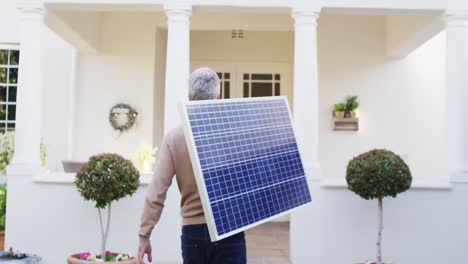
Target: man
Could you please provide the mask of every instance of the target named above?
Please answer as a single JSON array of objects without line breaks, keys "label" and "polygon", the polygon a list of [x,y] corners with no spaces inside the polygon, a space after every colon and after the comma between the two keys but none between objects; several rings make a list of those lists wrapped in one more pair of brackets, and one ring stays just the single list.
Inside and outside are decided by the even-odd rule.
[{"label": "man", "polygon": [[[140,241],[138,252],[139,263],[143,263],[145,253],[151,263],[152,259],[152,250],[149,238],[154,227],[160,219],[167,191],[175,174],[181,196],[181,214],[183,222],[181,241],[182,255],[184,264],[246,264],[246,249],[244,233],[240,233],[216,242],[211,242],[190,158],[183,130],[181,126],[169,132],[164,138],[160,148],[158,165],[146,198],[139,231]],[[189,96],[190,100],[220,99],[220,81],[216,73],[208,68],[200,68],[191,73]]]}]

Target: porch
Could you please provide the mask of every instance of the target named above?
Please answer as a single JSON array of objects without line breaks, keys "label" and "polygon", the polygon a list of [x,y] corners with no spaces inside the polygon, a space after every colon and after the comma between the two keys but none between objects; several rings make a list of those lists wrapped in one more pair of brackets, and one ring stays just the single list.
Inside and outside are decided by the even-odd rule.
[{"label": "porch", "polygon": [[[468,15],[439,6],[424,9],[407,6],[394,10],[378,6],[296,6],[287,2],[253,5],[240,2],[239,6],[175,4],[69,3],[65,1],[45,1],[45,5],[21,4],[21,54],[16,132],[15,156],[8,172],[9,191],[6,244],[40,254],[52,263],[61,263],[69,253],[98,247],[95,208],[81,200],[72,183],[75,175],[62,172],[61,160],[86,160],[91,155],[103,152],[115,152],[127,156],[142,142],[158,147],[164,133],[179,124],[176,104],[187,97],[189,71],[200,66],[211,66],[222,77],[224,98],[283,95],[288,97],[293,113],[307,173],[313,187],[313,206],[290,215],[290,258],[293,263],[346,263],[372,258],[375,226],[376,221],[374,203],[361,200],[345,189],[344,174],[347,161],[356,155],[371,148],[384,147],[399,153],[409,164],[415,178],[412,190],[395,200],[388,200],[386,219],[385,258],[398,263],[441,263],[468,258],[462,247],[467,242],[468,230],[463,229],[468,214],[455,209],[468,197],[466,170],[468,140],[464,136],[468,129],[464,106],[468,76],[460,70],[468,67]],[[142,186],[133,197],[118,202],[109,244],[113,250],[127,251],[136,249],[139,218],[147,185],[152,174],[142,176]],[[168,195],[162,219],[152,237],[157,262],[176,263],[180,261],[179,228],[179,195],[174,185]],[[38,54],[45,53],[36,43],[41,42],[42,18],[46,18],[47,34],[63,38],[74,52],[69,57],[70,86],[65,89],[53,84],[51,70],[43,76],[36,69],[47,65]],[[359,95],[360,130],[356,132],[339,132],[332,129],[331,106],[348,95]],[[136,127],[117,137],[108,122],[108,110],[119,101],[135,106],[139,114]],[[38,146],[42,137],[48,149],[50,159],[48,171],[42,171],[37,153],[31,150]],[[440,223],[450,227],[449,231],[438,228]],[[438,255],[423,256],[438,249]],[[440,249],[441,240],[448,246]]]}]

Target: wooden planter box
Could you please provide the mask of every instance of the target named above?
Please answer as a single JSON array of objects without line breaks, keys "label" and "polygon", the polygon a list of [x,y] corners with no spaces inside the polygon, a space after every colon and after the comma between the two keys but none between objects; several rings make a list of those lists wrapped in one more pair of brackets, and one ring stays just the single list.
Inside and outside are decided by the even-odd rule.
[{"label": "wooden planter box", "polygon": [[359,118],[355,117],[356,118],[339,118],[335,117],[333,118],[334,130],[343,131],[355,131],[359,130]]}]

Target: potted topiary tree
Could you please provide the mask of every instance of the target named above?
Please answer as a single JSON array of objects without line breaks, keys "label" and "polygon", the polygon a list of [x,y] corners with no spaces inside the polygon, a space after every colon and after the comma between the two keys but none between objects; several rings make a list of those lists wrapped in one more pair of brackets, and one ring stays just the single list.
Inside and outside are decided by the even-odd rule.
[{"label": "potted topiary tree", "polygon": [[410,188],[412,180],[410,169],[404,161],[397,155],[390,151],[380,149],[376,149],[362,154],[352,159],[348,164],[346,178],[349,189],[361,197],[367,200],[374,199],[378,199],[378,206],[379,210],[378,215],[379,223],[377,239],[377,263],[382,264],[382,253],[381,246],[383,226],[383,198],[387,196],[395,197],[400,193],[404,192]]},{"label": "potted topiary tree", "polygon": [[[128,195],[132,195],[137,189],[139,185],[139,172],[130,161],[116,154],[99,154],[91,157],[87,163],[83,166],[76,176],[75,185],[84,199],[94,201],[99,214],[101,234],[101,247],[100,254],[95,254],[88,252],[73,255],[68,258],[68,264],[72,264],[95,263],[108,261],[123,264],[137,264],[138,260],[127,254],[119,254],[106,251],[106,244],[110,229],[111,215],[111,203],[120,199]],[[102,210],[107,208],[107,222],[105,228],[103,221]]]}]

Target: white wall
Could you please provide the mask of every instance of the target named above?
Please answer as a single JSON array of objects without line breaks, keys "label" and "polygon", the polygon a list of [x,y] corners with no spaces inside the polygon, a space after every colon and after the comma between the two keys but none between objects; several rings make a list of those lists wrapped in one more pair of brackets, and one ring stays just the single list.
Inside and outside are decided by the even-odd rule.
[{"label": "white wall", "polygon": [[[125,13],[113,14],[107,13],[102,15],[100,25],[102,34],[101,38],[100,53],[93,55],[84,55],[80,57],[76,104],[77,113],[76,126],[76,134],[74,155],[76,159],[86,160],[90,155],[103,152],[117,152],[127,156],[138,147],[140,141],[149,144],[153,144],[153,134],[154,110],[153,105],[155,85],[154,81],[155,69],[155,52],[156,22],[159,17],[159,14],[129,14]],[[119,102],[131,104],[139,113],[135,128],[117,138],[115,133],[108,121],[108,116],[110,108]]]},{"label": "white wall", "polygon": [[408,113],[409,121],[409,131],[408,136],[410,140],[408,155],[408,160],[415,177],[431,179],[447,180],[449,176],[448,173],[448,159],[446,134],[446,36],[445,31],[440,33],[408,56],[405,60],[404,67],[410,77],[408,84],[409,89],[408,98],[411,103]]},{"label": "white wall", "polygon": [[[324,180],[311,180],[313,200],[312,205],[293,214],[291,218],[291,258],[294,263],[356,263],[375,258],[375,246],[377,226],[377,201],[366,201],[346,189],[345,185],[333,189],[323,186],[329,179],[345,177],[345,165],[352,156],[371,148],[386,147],[402,155],[408,162],[416,180],[448,182],[445,140],[445,34],[441,33],[404,59],[394,60],[384,57],[383,20],[378,17],[327,17],[320,20],[319,34],[320,100],[321,117],[320,138],[320,158]],[[399,264],[420,263],[463,263],[468,257],[463,246],[467,242],[466,211],[457,209],[468,196],[467,182],[453,183],[453,189],[412,189],[395,199],[389,198],[384,199],[384,227],[383,250],[384,260]],[[334,132],[330,130],[330,106],[347,94],[359,94],[361,105],[359,111],[361,128],[359,132]]]},{"label": "white wall", "polygon": [[[402,59],[392,59],[385,55],[385,17],[360,16],[325,16],[319,19],[319,59],[320,133],[320,160],[323,177],[344,178],[347,163],[353,156],[373,148],[387,148],[401,155],[409,164],[415,178],[427,180],[447,180],[446,162],[444,152],[445,139],[443,135],[445,106],[444,93],[445,89],[444,38],[438,37],[406,58]],[[347,95],[358,95],[361,106],[358,111],[360,119],[358,132],[333,131],[331,113],[333,104],[344,100]],[[437,158],[439,162],[432,162]]]},{"label": "white wall", "polygon": [[[468,215],[466,210],[461,209],[468,196],[468,186],[466,182],[454,184],[452,190],[412,190],[400,195],[397,199],[389,198],[384,199],[383,258],[385,262],[400,264],[418,264],[465,263],[468,258],[468,253],[465,249],[468,239],[468,230],[466,226]],[[358,263],[375,258],[378,220],[377,213],[377,200],[367,201],[362,199],[345,188],[320,188],[320,181],[312,181],[313,204],[293,214],[291,218],[291,259],[294,264],[324,263],[331,264]]]},{"label": "white wall", "polygon": [[[90,250],[94,252],[98,251],[100,247],[99,223],[97,211],[92,202],[84,202],[73,184],[47,184],[33,183],[31,178],[18,176],[8,178],[9,192],[7,210],[6,249],[10,246],[22,251],[36,253],[44,258],[45,263],[64,263],[69,255]],[[146,187],[142,187],[131,197],[123,199],[113,205],[113,213],[108,248],[113,251],[126,252],[136,255],[138,243],[138,233],[139,221],[146,191]],[[154,242],[157,259],[164,259],[166,252],[173,253],[175,249],[171,248],[171,244],[164,244],[164,239],[160,238]]]}]

